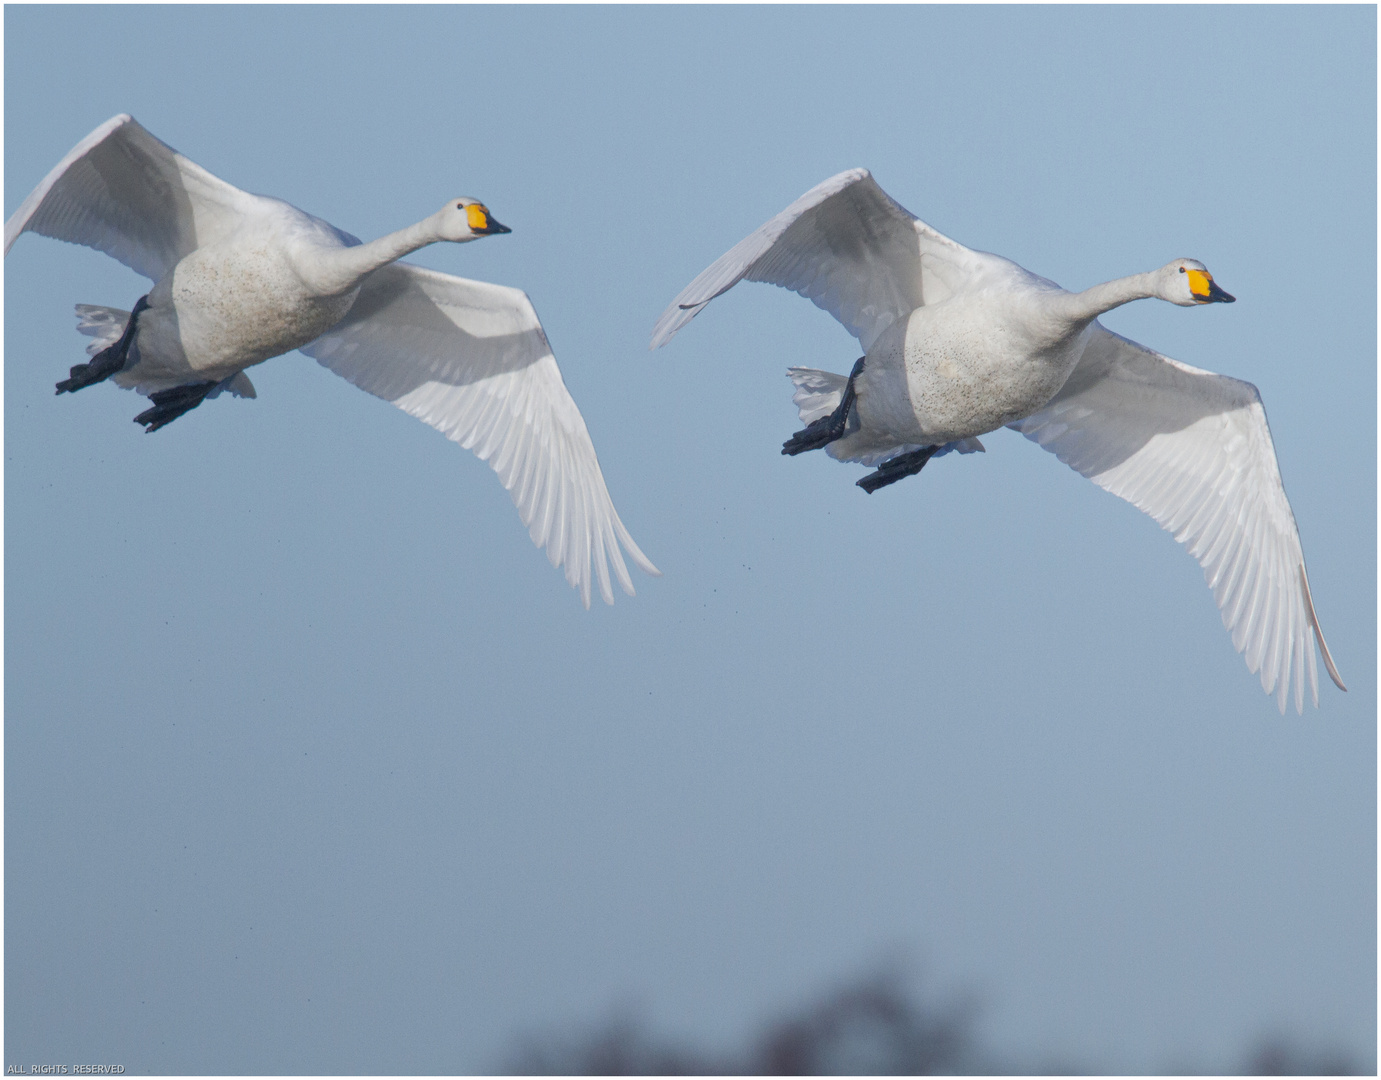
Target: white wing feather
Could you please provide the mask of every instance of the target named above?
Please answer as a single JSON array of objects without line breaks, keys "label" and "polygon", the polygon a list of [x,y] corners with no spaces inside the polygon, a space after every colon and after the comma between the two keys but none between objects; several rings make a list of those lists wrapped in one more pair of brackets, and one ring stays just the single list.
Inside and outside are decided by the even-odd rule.
[{"label": "white wing feather", "polygon": [[970,271],[973,253],[924,224],[889,197],[863,168],[840,173],[814,187],[704,270],[680,293],[655,324],[650,348],[662,346],[710,301],[744,279],[783,286],[804,296],[839,320],[866,350],[887,326],[921,306],[950,294]]},{"label": "white wing feather", "polygon": [[589,608],[593,566],[604,602],[613,603],[608,562],[628,595],[635,592],[620,551],[620,543],[639,567],[653,576],[660,573],[638,548],[614,510],[584,420],[565,386],[534,308],[521,290],[454,277],[397,262],[370,274],[346,319],[300,350],[367,392],[391,402],[440,431],[490,464],[509,493],[532,539],[564,573]]},{"label": "white wing feather", "polygon": [[1284,711],[1293,672],[1296,711],[1303,710],[1303,676],[1306,666],[1314,704],[1318,703],[1314,641],[1335,684],[1344,689],[1314,613],[1296,522],[1285,494],[1261,398],[1252,384],[1184,365],[1118,336],[1095,322],[1084,355],[1063,389],[1044,409],[1011,426],[1099,485],[1148,513],[1200,562],[1235,647]]},{"label": "white wing feather", "polygon": [[257,198],[226,183],[165,145],[125,113],[106,121],[75,146],[22,203],[5,225],[4,250],[6,254],[21,233],[28,231],[101,250],[155,282],[162,278],[179,260],[197,248],[229,235],[251,211]]}]

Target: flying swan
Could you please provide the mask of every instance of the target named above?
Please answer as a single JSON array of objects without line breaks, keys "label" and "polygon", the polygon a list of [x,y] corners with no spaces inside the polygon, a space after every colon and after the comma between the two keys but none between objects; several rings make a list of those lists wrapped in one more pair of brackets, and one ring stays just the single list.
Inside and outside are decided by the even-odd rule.
[{"label": "flying swan", "polygon": [[612,504],[585,423],[565,386],[536,313],[523,291],[467,280],[395,260],[439,240],[460,243],[508,231],[474,198],[454,198],[432,217],[367,244],[279,199],[242,192],[186,159],[122,113],[98,127],[69,152],[5,223],[4,252],[26,231],[99,249],[156,283],[129,311],[78,304],[79,330],[96,339],[56,392],[72,392],[106,379],[150,397],[153,406],[134,418],[151,433],[225,390],[242,398],[256,395],[244,369],[297,348],[360,388],[428,423],[490,464],[511,496],[532,539],[590,606],[592,564],[604,602],[613,603],[608,562],[628,595],[635,593],[619,545],[647,574],[660,575],[629,535]]},{"label": "flying swan", "polygon": [[853,169],[823,181],[726,253],[693,280],[658,318],[650,347],[662,346],[709,302],[745,278],[797,291],[839,320],[865,351],[848,377],[813,369],[790,368],[803,428],[782,446],[785,455],[824,447],[831,457],[877,467],[857,483],[869,493],[919,472],[931,457],[984,450],[977,436],[1009,425],[1097,484],[1150,514],[1200,561],[1235,647],[1283,713],[1293,672],[1295,708],[1302,713],[1304,669],[1317,707],[1316,642],[1331,679],[1344,690],[1314,612],[1297,526],[1284,491],[1260,395],[1253,385],[1177,362],[1106,330],[1097,316],[1129,301],[1153,296],[1184,307],[1232,300],[1200,262],[1186,259],[1072,294],[1002,257],[968,249],[927,226],[890,198],[864,169]]}]

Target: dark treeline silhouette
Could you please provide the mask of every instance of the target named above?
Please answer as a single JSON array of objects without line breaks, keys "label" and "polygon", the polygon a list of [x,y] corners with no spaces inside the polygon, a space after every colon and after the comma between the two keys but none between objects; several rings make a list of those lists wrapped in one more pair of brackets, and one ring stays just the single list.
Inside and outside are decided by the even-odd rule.
[{"label": "dark treeline silhouette", "polygon": [[[501,1072],[518,1075],[885,1075],[988,1074],[1064,1075],[1114,1071],[1103,1067],[1082,1068],[1064,1060],[1003,1060],[979,1047],[973,1028],[979,1012],[974,1001],[960,997],[937,1007],[919,1002],[896,972],[882,972],[853,981],[762,1027],[741,1053],[715,1053],[684,1046],[652,1034],[636,1016],[619,1016],[589,1031],[570,1036],[530,1036],[520,1041]],[[1247,1075],[1367,1075],[1345,1053],[1308,1048],[1279,1036],[1270,1036],[1245,1054],[1236,1073]]]}]

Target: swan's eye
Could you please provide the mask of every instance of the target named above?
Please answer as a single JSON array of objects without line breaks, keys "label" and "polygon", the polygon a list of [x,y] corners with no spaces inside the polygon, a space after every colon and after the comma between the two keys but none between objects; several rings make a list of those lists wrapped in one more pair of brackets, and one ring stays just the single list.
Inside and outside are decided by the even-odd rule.
[{"label": "swan's eye", "polygon": [[1183,274],[1186,273],[1186,267],[1182,266],[1179,267],[1179,272]]},{"label": "swan's eye", "polygon": [[486,208],[482,204],[475,203],[466,207],[467,219],[470,228],[475,231],[481,231],[488,228],[488,217]]}]

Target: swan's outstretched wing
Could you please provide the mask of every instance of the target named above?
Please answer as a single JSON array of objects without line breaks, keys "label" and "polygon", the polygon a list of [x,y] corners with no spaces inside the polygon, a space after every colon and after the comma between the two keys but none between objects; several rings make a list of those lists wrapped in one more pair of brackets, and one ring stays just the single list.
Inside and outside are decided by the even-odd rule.
[{"label": "swan's outstretched wing", "polygon": [[956,290],[975,254],[929,227],[890,198],[864,169],[852,169],[820,183],[726,253],[692,281],[660,316],[654,328],[651,349],[663,345],[710,301],[743,279],[778,285],[800,293],[834,316],[859,340],[865,351],[889,324],[927,302],[934,302]]},{"label": "swan's outstretched wing", "polygon": [[639,549],[614,510],[584,420],[565,386],[534,308],[521,290],[454,277],[398,262],[371,273],[345,320],[300,350],[362,389],[391,402],[487,460],[509,492],[536,546],[545,546],[552,566],[565,566],[565,576],[589,607],[593,565],[605,603],[613,603],[607,563],[611,562],[625,593],[635,592],[619,548],[620,542],[638,566],[653,576],[660,573]]},{"label": "swan's outstretched wing", "polygon": [[1086,351],[1064,388],[1043,410],[1011,426],[1102,487],[1148,513],[1199,561],[1235,645],[1268,694],[1274,690],[1283,713],[1293,671],[1296,711],[1302,711],[1304,668],[1317,706],[1317,671],[1312,641],[1316,641],[1333,682],[1345,690],[1327,648],[1312,603],[1297,526],[1284,490],[1265,414],[1257,389],[1251,384],[1181,364],[1093,324]]},{"label": "swan's outstretched wing", "polygon": [[156,282],[185,255],[232,232],[252,209],[255,197],[227,184],[161,142],[125,113],[106,121],[74,147],[22,203],[5,225],[4,248],[6,254],[21,232],[27,231],[99,249]]}]

